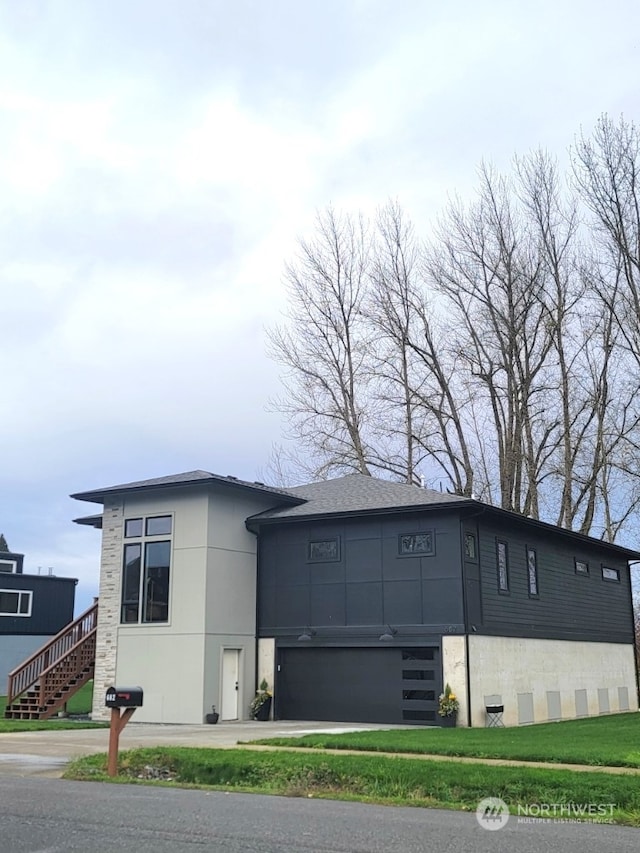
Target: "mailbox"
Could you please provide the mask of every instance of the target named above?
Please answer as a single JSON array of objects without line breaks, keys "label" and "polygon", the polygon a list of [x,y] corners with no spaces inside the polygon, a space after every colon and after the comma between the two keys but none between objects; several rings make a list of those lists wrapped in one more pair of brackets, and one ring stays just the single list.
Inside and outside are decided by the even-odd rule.
[{"label": "mailbox", "polygon": [[143,703],[143,689],[138,686],[134,687],[111,687],[106,691],[105,700],[105,706],[111,708],[129,708],[142,707]]}]

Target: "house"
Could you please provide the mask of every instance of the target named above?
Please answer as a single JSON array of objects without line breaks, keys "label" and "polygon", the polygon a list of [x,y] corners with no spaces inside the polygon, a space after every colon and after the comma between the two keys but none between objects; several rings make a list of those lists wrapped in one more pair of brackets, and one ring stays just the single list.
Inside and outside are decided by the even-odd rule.
[{"label": "house", "polygon": [[55,635],[73,619],[76,579],[50,575],[27,574],[23,572],[24,555],[0,551],[0,684],[6,684],[9,673]]},{"label": "house", "polygon": [[276,718],[438,725],[437,698],[447,682],[460,698],[458,725],[485,726],[488,705],[503,706],[502,722],[513,725],[638,709],[629,562],[640,558],[639,553],[492,507],[475,500],[356,474],[282,490],[201,470],[74,494],[75,499],[103,505],[102,513],[76,520],[103,530],[95,671],[94,717],[104,717],[104,692],[113,683],[142,685],[145,705],[135,714],[138,721],[200,723],[215,704],[222,720],[245,719],[256,684],[264,677],[273,689]]}]

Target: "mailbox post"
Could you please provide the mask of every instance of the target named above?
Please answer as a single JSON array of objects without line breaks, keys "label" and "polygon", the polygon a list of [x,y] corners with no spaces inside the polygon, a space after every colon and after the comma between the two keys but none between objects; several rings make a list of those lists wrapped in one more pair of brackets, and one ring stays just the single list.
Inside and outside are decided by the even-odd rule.
[{"label": "mailbox post", "polygon": [[111,687],[106,691],[105,700],[106,707],[111,708],[111,715],[108,760],[108,776],[117,776],[117,765],[119,741],[120,734],[137,707],[143,707],[143,691],[141,687]]}]

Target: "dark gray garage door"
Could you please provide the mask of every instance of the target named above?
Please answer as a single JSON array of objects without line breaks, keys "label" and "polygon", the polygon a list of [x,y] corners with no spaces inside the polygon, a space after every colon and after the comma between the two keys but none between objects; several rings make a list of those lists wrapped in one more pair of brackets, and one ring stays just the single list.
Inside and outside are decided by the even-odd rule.
[{"label": "dark gray garage door", "polygon": [[438,724],[437,700],[442,688],[440,655],[438,646],[417,648],[372,649],[368,648],[290,648],[279,649],[276,688],[276,715],[279,719],[359,722]]}]

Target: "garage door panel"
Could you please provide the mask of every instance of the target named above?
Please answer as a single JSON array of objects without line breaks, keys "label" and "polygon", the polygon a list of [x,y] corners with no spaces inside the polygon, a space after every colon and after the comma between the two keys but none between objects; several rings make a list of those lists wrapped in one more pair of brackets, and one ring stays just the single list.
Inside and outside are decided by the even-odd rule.
[{"label": "garage door panel", "polygon": [[440,689],[439,657],[437,648],[429,653],[407,654],[416,651],[403,649],[321,648],[279,649],[276,694],[276,716],[281,719],[342,721],[346,722],[411,723],[436,724],[435,710]]}]

